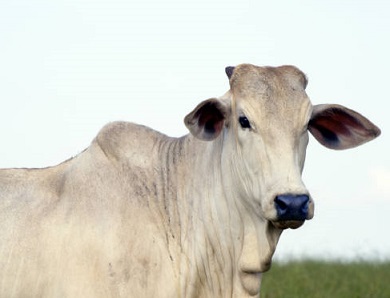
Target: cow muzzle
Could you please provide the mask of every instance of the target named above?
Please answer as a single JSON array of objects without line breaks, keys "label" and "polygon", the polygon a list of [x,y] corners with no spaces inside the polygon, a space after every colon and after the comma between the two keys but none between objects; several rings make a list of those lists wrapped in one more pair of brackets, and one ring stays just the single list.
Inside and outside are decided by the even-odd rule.
[{"label": "cow muzzle", "polygon": [[278,195],[274,200],[274,205],[276,210],[277,216],[277,220],[272,222],[275,227],[282,229],[290,228],[295,229],[303,225],[304,221],[310,218],[309,213],[309,208],[310,200],[309,196],[305,194],[302,195],[284,194],[282,195]]}]

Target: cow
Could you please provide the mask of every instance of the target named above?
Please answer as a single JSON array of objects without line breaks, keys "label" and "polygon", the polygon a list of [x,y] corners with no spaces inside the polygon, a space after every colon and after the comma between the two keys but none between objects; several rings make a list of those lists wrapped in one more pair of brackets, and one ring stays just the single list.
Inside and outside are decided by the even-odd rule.
[{"label": "cow", "polygon": [[89,147],[78,155],[56,166],[40,169],[1,169],[0,175],[0,297],[254,297],[259,296],[262,274],[268,270],[279,238],[284,229],[299,227],[314,215],[314,203],[301,178],[310,132],[323,146],[338,150],[355,147],[373,139],[380,134],[380,130],[362,115],[343,106],[334,104],[312,105],[305,91],[308,80],[304,73],[294,66],[262,67],[248,64],[225,68],[231,88],[221,97],[206,99],[183,119],[190,133],[180,138],[169,137],[147,127],[127,122],[114,122],[103,127]]}]

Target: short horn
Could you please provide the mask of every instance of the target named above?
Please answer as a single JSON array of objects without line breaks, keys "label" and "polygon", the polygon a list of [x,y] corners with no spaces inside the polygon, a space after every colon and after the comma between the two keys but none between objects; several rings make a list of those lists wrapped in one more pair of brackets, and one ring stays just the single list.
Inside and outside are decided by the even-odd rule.
[{"label": "short horn", "polygon": [[235,67],[231,66],[229,66],[225,68],[225,72],[229,79],[230,79],[234,71]]}]

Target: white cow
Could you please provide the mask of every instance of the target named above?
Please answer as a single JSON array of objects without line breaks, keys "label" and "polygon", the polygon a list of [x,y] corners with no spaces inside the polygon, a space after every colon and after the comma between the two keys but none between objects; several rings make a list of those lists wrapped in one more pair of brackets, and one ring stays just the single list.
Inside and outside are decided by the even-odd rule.
[{"label": "white cow", "polygon": [[304,74],[294,66],[262,67],[245,64],[226,68],[231,90],[219,98],[213,98],[200,103],[184,120],[191,133],[181,138],[171,138],[143,126],[124,122],[111,123],[103,128],[88,148],[76,157],[56,166],[43,169],[5,169],[0,171],[0,298],[24,297],[253,297],[259,294],[262,273],[268,270],[282,229],[298,227],[313,216],[313,202],[301,179],[309,130],[321,144],[333,149],[351,148],[371,140],[380,134],[380,130],[363,116],[340,105],[326,105],[312,106],[305,92],[307,80]]}]

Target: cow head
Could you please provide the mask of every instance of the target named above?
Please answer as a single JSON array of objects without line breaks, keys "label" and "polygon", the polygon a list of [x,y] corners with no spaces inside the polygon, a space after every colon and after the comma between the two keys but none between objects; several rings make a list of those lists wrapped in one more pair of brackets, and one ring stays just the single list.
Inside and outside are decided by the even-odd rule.
[{"label": "cow head", "polygon": [[314,203],[301,178],[309,136],[308,131],[323,145],[332,149],[348,149],[372,140],[380,134],[380,130],[367,119],[358,113],[339,105],[312,105],[305,91],[308,79],[300,70],[293,66],[269,67],[259,67],[247,64],[243,64],[236,67],[227,67],[226,71],[230,84],[230,90],[222,97],[207,100],[198,105],[185,119],[185,123],[193,135],[201,140],[212,141],[223,139],[223,152],[225,159],[223,173],[230,179],[226,183],[244,203],[260,217],[272,223],[277,229],[297,228],[303,224],[306,219],[312,219],[314,212]]}]

